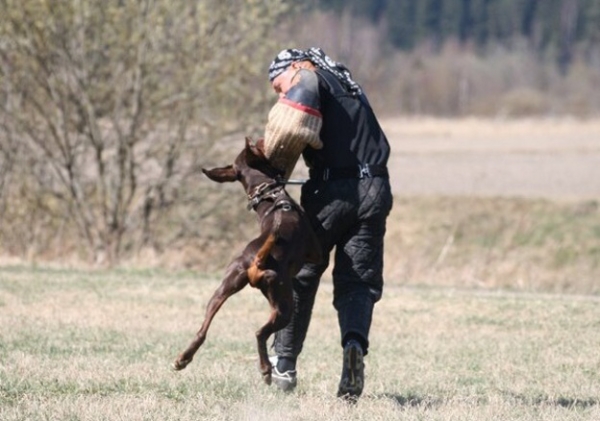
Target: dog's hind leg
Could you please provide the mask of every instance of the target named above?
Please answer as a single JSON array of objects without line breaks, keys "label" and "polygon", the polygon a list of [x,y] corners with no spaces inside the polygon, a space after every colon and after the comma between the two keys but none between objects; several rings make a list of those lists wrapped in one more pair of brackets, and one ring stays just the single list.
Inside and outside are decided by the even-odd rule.
[{"label": "dog's hind leg", "polygon": [[274,333],[284,328],[290,321],[292,313],[293,299],[290,282],[281,282],[276,272],[272,270],[265,270],[263,276],[264,288],[261,288],[264,294],[268,300],[271,308],[271,312],[268,322],[256,332],[257,343],[259,358],[259,369],[266,384],[271,385],[271,380],[272,366],[268,358],[267,345],[268,338]]},{"label": "dog's hind leg", "polygon": [[194,339],[186,349],[178,357],[172,364],[172,368],[177,371],[185,368],[193,359],[195,353],[205,341],[207,332],[212,321],[216,313],[227,299],[245,287],[248,283],[247,271],[237,258],[229,267],[221,284],[209,301],[207,307],[204,321],[201,326]]}]

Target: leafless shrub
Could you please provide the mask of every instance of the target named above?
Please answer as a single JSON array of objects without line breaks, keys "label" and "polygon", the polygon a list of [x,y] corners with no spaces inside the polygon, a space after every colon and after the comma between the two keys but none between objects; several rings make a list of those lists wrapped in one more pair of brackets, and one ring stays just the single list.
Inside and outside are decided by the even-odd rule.
[{"label": "leafless shrub", "polygon": [[[4,230],[0,235],[22,238],[29,227],[39,224],[56,235],[67,224],[75,227],[80,240],[75,246],[95,262],[116,262],[124,250],[132,250],[156,242],[154,227],[157,221],[169,217],[182,202],[194,200],[199,215],[206,214],[212,205],[197,199],[203,196],[202,188],[194,186],[197,169],[214,151],[214,142],[228,133],[247,133],[259,126],[265,114],[267,89],[253,89],[259,80],[264,82],[264,65],[273,50],[269,35],[272,24],[287,7],[280,0],[258,2],[161,0],[88,2],[81,1],[41,2],[30,0],[0,0],[0,149],[0,192],[5,208],[8,201],[29,216],[19,219],[15,210],[11,214],[20,229]],[[27,243],[36,242],[43,248],[50,248],[52,241],[39,242],[40,238],[27,238]],[[5,187],[10,177],[18,194],[7,195]],[[172,229],[179,232],[182,225],[179,220]],[[20,171],[9,175],[17,165]]]}]

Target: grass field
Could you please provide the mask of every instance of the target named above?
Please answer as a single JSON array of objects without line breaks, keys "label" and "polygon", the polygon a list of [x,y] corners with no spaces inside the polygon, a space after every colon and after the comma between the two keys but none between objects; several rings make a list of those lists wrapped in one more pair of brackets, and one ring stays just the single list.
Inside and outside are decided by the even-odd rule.
[{"label": "grass field", "polygon": [[299,366],[299,388],[288,396],[262,384],[257,370],[253,332],[265,321],[268,311],[264,298],[250,288],[231,298],[217,315],[206,343],[190,366],[181,373],[170,372],[169,365],[199,327],[206,301],[219,281],[189,273],[122,271],[99,272],[6,266],[0,269],[0,419],[4,421],[23,420],[498,420],[600,420],[600,297],[588,295],[563,295],[390,285],[376,309],[364,396],[355,407],[335,399],[341,361],[336,319],[331,303],[331,285],[326,279],[320,289],[311,328]]}]

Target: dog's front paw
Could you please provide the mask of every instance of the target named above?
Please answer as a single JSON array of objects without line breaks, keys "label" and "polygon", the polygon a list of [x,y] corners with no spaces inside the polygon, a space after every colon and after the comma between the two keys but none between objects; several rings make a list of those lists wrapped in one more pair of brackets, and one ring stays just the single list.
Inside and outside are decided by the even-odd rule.
[{"label": "dog's front paw", "polygon": [[177,358],[171,365],[172,370],[175,371],[179,371],[185,369],[187,366],[192,360],[193,359],[187,359]]},{"label": "dog's front paw", "polygon": [[262,374],[263,381],[268,385],[271,385],[272,381],[271,371]]}]

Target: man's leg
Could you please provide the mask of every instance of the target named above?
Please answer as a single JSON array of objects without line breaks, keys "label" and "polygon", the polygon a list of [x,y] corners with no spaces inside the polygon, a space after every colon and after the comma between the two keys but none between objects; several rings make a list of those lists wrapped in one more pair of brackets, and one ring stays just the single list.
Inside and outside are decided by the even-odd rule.
[{"label": "man's leg", "polygon": [[290,323],[283,329],[275,333],[274,349],[277,355],[281,358],[296,358],[301,352],[310,321],[317,291],[319,284],[321,275],[325,269],[311,264],[307,264],[301,270],[293,281],[293,285],[294,307]]},{"label": "man's leg", "polygon": [[334,290],[334,305],[337,310],[343,347],[351,339],[359,340],[366,356],[369,344],[368,337],[375,303],[381,298],[383,286],[383,272],[384,240],[387,218],[391,209],[393,201],[389,179],[377,177],[363,179],[358,183],[359,207],[357,214],[358,218],[342,239],[336,243],[336,249],[333,274]]},{"label": "man's leg", "polygon": [[335,264],[333,275],[334,281],[334,305],[337,311],[343,349],[343,368],[337,396],[353,399],[357,399],[361,394],[364,386],[364,364],[363,357],[367,354],[369,345],[369,334],[375,303],[381,298],[383,286],[383,243],[387,214],[377,214],[360,222],[343,243],[339,244],[336,249]]},{"label": "man's leg", "polygon": [[366,355],[368,351],[369,342],[368,340],[374,305],[381,298],[383,286],[383,236],[385,232],[385,221],[369,220],[358,225],[352,236],[342,245],[337,246],[335,260],[335,267],[333,272],[334,286],[334,306],[337,310],[341,336],[343,346],[351,339],[357,339],[363,347]]},{"label": "man's leg", "polygon": [[[296,359],[302,350],[304,341],[306,337],[321,276],[328,266],[330,252],[345,228],[340,222],[343,209],[336,201],[329,190],[338,191],[335,187],[317,180],[310,180],[302,186],[301,204],[305,210],[321,246],[321,262],[317,264],[305,264],[296,277],[293,282],[294,307],[290,323],[283,329],[275,334],[274,347],[277,358],[273,378],[274,383],[282,389],[289,390],[295,388],[296,374]],[[281,377],[280,383],[277,378]]]},{"label": "man's leg", "polygon": [[304,341],[306,337],[321,276],[328,264],[320,265],[306,264],[297,275],[293,282],[294,307],[290,323],[283,329],[275,333],[274,347],[277,358],[273,373],[273,381],[281,390],[290,391],[296,387],[296,360],[302,350]]}]

